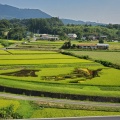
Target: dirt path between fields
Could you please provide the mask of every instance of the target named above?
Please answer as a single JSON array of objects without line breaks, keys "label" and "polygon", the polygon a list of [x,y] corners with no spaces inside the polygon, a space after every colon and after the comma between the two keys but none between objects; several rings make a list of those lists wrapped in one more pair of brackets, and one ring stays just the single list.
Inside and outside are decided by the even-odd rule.
[{"label": "dirt path between fields", "polygon": [[79,105],[94,106],[109,107],[115,107],[120,108],[120,103],[108,103],[96,102],[84,101],[72,100],[60,99],[48,98],[40,97],[28,96],[20,95],[5,93],[1,93],[0,91],[0,98],[7,98],[21,100],[35,101],[42,102],[55,103],[59,103],[63,104],[61,103],[66,104]]}]

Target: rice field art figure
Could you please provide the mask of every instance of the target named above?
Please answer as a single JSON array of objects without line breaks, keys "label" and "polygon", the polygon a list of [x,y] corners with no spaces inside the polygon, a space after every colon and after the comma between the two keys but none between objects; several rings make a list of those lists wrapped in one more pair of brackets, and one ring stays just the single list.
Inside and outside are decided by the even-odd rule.
[{"label": "rice field art figure", "polygon": [[92,78],[96,77],[100,77],[98,73],[103,70],[101,68],[96,70],[91,70],[87,68],[87,69],[89,73]]},{"label": "rice field art figure", "polygon": [[96,77],[100,77],[99,74],[100,71],[102,71],[102,68],[95,70],[91,70],[87,68],[85,69],[77,68],[74,70],[74,74],[75,73],[79,75],[81,74],[86,78],[90,78],[91,79]]}]

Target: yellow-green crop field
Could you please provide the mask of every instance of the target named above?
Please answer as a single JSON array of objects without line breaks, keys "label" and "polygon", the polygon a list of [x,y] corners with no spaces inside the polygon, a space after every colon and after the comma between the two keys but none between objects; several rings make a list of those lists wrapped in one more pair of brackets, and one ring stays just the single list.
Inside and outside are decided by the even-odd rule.
[{"label": "yellow-green crop field", "polygon": [[[72,56],[64,55],[60,53],[52,51],[38,51],[16,50],[6,50],[8,51],[1,50],[0,53],[0,84],[1,86],[5,86],[13,88],[18,88],[32,90],[43,91],[57,93],[63,93],[83,95],[101,96],[118,97],[120,96],[120,71],[116,69],[104,67],[104,66],[98,63],[88,60],[80,59]],[[87,68],[93,70],[101,69],[101,70],[98,74],[100,75],[98,75],[93,78],[89,78],[84,75],[86,73],[81,73],[82,76],[74,74],[76,68],[87,71]]]},{"label": "yellow-green crop field", "polygon": [[4,48],[3,47],[0,43],[0,48]]},{"label": "yellow-green crop field", "polygon": [[112,52],[98,51],[73,51],[71,52],[77,55],[87,55],[91,58],[97,60],[103,60],[111,62],[115,64],[119,64],[120,66],[120,52]]},{"label": "yellow-green crop field", "polygon": [[3,108],[7,107],[11,105],[13,105],[14,111],[15,111],[19,108],[20,104],[19,101],[15,100],[17,101],[13,100],[0,99],[0,109]]},{"label": "yellow-green crop field", "polygon": [[68,117],[75,117],[90,116],[105,116],[114,115],[112,114],[116,115],[120,115],[119,113],[115,112],[107,112],[103,111],[105,112],[101,111],[94,111],[86,110],[88,111],[84,110],[75,110],[61,109],[50,108],[46,108],[42,110],[36,110],[33,114],[31,118],[53,118]]},{"label": "yellow-green crop field", "polygon": [[[64,55],[60,53],[52,51],[41,51],[19,50],[12,50],[6,49],[8,50],[0,50],[0,86],[12,88],[17,90],[22,89],[34,91],[38,91],[54,93],[70,94],[79,95],[106,97],[110,97],[119,98],[120,96],[120,71],[116,69],[105,67],[102,65],[89,60],[81,59],[72,56]],[[63,117],[96,116],[119,115],[120,115],[120,112],[116,112],[116,108],[112,111],[106,111],[102,109],[102,110],[93,110],[94,108],[91,110],[86,109],[82,110],[71,109],[49,108],[49,106],[45,108],[37,105],[37,108],[36,105],[32,103],[34,102],[16,100],[12,100],[0,98],[0,111],[4,108],[9,107],[11,104],[13,107],[13,111],[18,114],[24,118],[46,118]],[[85,73],[76,77],[75,70],[78,69],[87,71],[87,68],[91,70],[94,70],[101,69],[101,71],[99,71],[98,75],[93,78],[88,78],[82,75],[86,74]],[[118,56],[118,52],[114,54]],[[82,52],[84,51],[80,51],[78,52]],[[84,54],[82,55],[86,55],[88,54]],[[105,54],[104,57],[106,56]],[[4,91],[5,93],[5,88]]]},{"label": "yellow-green crop field", "polygon": [[26,54],[24,55],[30,54],[34,55],[35,54],[48,54],[46,53],[51,54],[57,54],[55,52],[49,51],[36,51],[22,50],[9,50],[10,53],[14,54],[18,54],[21,55],[19,54],[23,55]]},{"label": "yellow-green crop field", "polygon": [[[91,116],[105,116],[116,115],[120,115],[119,109],[118,111],[113,111],[117,109],[116,108],[112,108],[113,110],[111,111],[109,107],[108,110],[104,110],[102,107],[101,110],[97,110],[99,109],[96,107],[91,108],[91,110],[88,110],[87,106],[86,108],[85,106],[84,110],[76,109],[75,108],[73,109],[67,108],[62,109],[64,108],[59,108],[60,107],[58,104],[58,108],[54,108],[52,106],[50,107],[49,105],[45,107],[41,104],[41,105],[31,101],[15,100],[10,99],[0,98],[0,108],[1,112],[0,110],[1,115],[5,115],[3,116],[3,118],[0,117],[0,119],[8,119],[12,119],[12,118],[11,114],[16,113],[17,113],[17,117],[18,115],[20,116],[24,119],[35,118],[50,118],[67,117],[74,117]],[[7,107],[12,106],[13,106],[13,110],[11,112],[9,108]],[[64,106],[64,105],[65,104],[61,105]],[[19,118],[20,117],[16,118],[19,119]],[[7,108],[9,109],[4,109]],[[7,116],[5,116],[6,115],[7,113]]]},{"label": "yellow-green crop field", "polygon": [[4,55],[9,54],[9,53],[3,50],[0,50],[0,55]]},{"label": "yellow-green crop field", "polygon": [[27,63],[27,65],[31,64],[29,65],[34,64],[32,65],[37,64],[47,64],[49,60],[49,64],[54,64],[54,63],[58,64],[73,63],[85,63],[92,62],[87,60],[73,59],[75,60],[71,59],[67,59],[61,60],[63,59],[59,60],[61,59],[43,59],[33,60],[35,59],[31,60],[20,60],[22,61],[18,60],[10,60],[10,58],[8,63],[8,60],[0,60],[0,63],[2,63],[2,65],[16,65],[14,64],[21,65],[26,65]]}]

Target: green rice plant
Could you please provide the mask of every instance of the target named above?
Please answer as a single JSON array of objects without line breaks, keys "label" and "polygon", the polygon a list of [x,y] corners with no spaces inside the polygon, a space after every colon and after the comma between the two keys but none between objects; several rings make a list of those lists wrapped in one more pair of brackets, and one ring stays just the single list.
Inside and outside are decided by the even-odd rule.
[{"label": "green rice plant", "polygon": [[120,71],[112,68],[106,68],[108,69],[103,69],[100,74],[100,77],[92,78],[94,79],[90,80],[80,83],[82,84],[91,85],[101,85],[106,86],[104,85],[108,86],[106,85],[113,86],[117,86],[115,85],[120,86],[120,74],[119,73]]},{"label": "green rice plant", "polygon": [[120,43],[119,42],[117,43],[113,42],[109,42],[110,48],[109,46],[109,50],[120,50]]},{"label": "green rice plant", "polygon": [[115,64],[120,64],[119,60],[120,62],[120,54],[119,56],[120,52],[112,52],[98,51],[70,51],[76,55],[81,55],[79,56],[83,55],[87,55],[91,58],[97,60],[101,60],[111,62]]},{"label": "green rice plant", "polygon": [[59,93],[70,94],[81,95],[96,96],[114,97],[118,97],[120,96],[120,92],[118,91],[109,91],[97,90],[97,92],[95,88],[95,90],[91,89],[92,90],[81,89],[78,87],[74,88],[76,87],[64,87],[64,90],[62,85],[61,87],[60,85],[58,86],[55,84],[51,85],[53,84],[44,84],[44,85],[40,83],[36,82],[28,82],[24,81],[24,82],[12,80],[6,79],[1,79],[0,81],[0,85],[4,86],[8,86],[13,88],[17,88],[17,89],[19,88],[29,90],[43,91],[46,92]]},{"label": "green rice plant", "polygon": [[48,59],[77,59],[73,57],[60,54],[55,53],[57,54],[53,54],[49,53],[51,54],[41,54],[35,55],[37,54],[25,55],[1,55],[0,58],[2,60],[35,60],[46,59],[50,60]]},{"label": "green rice plant", "polygon": [[19,70],[21,69],[3,69],[1,70],[0,71],[0,75],[4,73],[14,72]]},{"label": "green rice plant", "polygon": [[20,100],[20,106],[17,110],[17,113],[22,116],[24,117],[22,118],[30,118],[34,111],[37,109],[35,105],[34,107],[32,104],[32,102],[28,101],[24,101]]},{"label": "green rice plant", "polygon": [[4,48],[3,47],[0,43],[0,48]]},{"label": "green rice plant", "polygon": [[41,71],[37,74],[40,76],[54,76],[62,74],[66,74],[70,73],[75,69],[72,67],[66,67],[62,68],[45,68],[41,69]]},{"label": "green rice plant", "polygon": [[9,53],[4,50],[0,50],[0,55],[8,55]]},{"label": "green rice plant", "polygon": [[35,64],[48,64],[46,63],[51,64],[55,64],[53,63],[60,64],[75,63],[92,63],[92,61],[80,59],[75,58],[77,59],[62,59],[64,60],[56,59],[49,59],[49,62],[47,59],[43,60],[45,59],[41,60],[43,59],[39,60],[9,60],[9,63],[8,60],[0,60],[0,64],[3,65],[26,65],[24,64],[30,65],[28,64],[32,65],[31,64],[37,65]]},{"label": "green rice plant", "polygon": [[9,50],[9,52],[11,52],[13,54],[56,54],[56,52],[48,51],[35,51],[23,50]]},{"label": "green rice plant", "polygon": [[89,116],[105,116],[116,115],[120,115],[120,113],[118,112],[112,112],[98,111],[83,110],[77,110],[63,109],[48,108],[45,108],[41,110],[36,110],[31,117],[32,118],[50,118],[65,117],[74,117]]},{"label": "green rice plant", "polygon": [[[29,51],[11,50],[9,51],[13,54],[9,55],[0,55],[0,85],[15,88],[19,88],[24,89],[41,91],[57,93],[74,94],[84,95],[97,96],[107,96],[112,97],[110,96],[116,97],[120,96],[119,90],[120,82],[119,78],[120,78],[119,70],[108,68],[89,60],[80,59],[72,56],[64,55],[61,54],[56,52],[42,51]],[[55,81],[54,79],[48,80],[48,81],[43,79],[43,76],[55,76],[60,77],[63,75],[68,75],[76,68],[81,68],[85,69],[88,68],[94,70],[98,69],[102,69],[99,74],[100,77],[96,77],[92,79],[74,78],[69,78]],[[26,76],[28,77],[12,76],[2,75],[2,73],[6,73],[20,71],[21,69],[25,69],[40,70],[35,73],[37,77]],[[111,87],[115,87],[112,91]],[[106,86],[107,90],[105,88]]]},{"label": "green rice plant", "polygon": [[51,45],[56,44],[61,45],[65,42],[63,41],[57,41],[53,42],[46,40],[42,41],[41,39],[41,41],[37,41],[29,43],[30,44],[44,44],[45,46],[45,44],[49,45],[50,44]]},{"label": "green rice plant", "polygon": [[0,106],[0,110],[1,108],[10,107],[8,106],[13,105],[13,109],[15,113],[16,111],[20,106],[20,105],[19,101],[15,100],[17,101],[13,100],[0,99],[0,104],[1,102]]}]

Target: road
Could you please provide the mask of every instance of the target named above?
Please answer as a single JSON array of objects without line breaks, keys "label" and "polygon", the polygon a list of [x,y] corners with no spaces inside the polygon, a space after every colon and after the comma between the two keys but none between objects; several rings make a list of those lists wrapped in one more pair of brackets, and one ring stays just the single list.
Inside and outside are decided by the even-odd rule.
[{"label": "road", "polygon": [[36,119],[30,119],[33,120],[120,120],[120,116],[106,116],[104,117],[100,116],[98,117],[79,117],[73,118],[75,117],[71,118],[48,118],[38,119],[40,118]]},{"label": "road", "polygon": [[[118,103],[106,103],[96,102],[84,101],[80,101],[70,100],[60,99],[46,98],[42,97],[44,98],[31,96],[17,95],[13,94],[5,93],[0,92],[0,97],[5,98],[9,98],[22,100],[37,101],[42,102],[57,103],[69,104],[78,105],[76,104],[80,105],[93,106],[95,106],[114,107],[120,108],[120,104]],[[48,118],[44,119],[46,118],[42,119],[30,119],[33,120],[120,120],[120,116],[110,116],[102,117],[104,116],[100,117],[102,116],[98,117],[86,117],[70,118]]]},{"label": "road", "polygon": [[67,104],[78,105],[94,106],[112,107],[120,108],[120,104],[118,103],[107,103],[97,102],[83,101],[72,100],[60,99],[49,98],[39,97],[30,96],[18,95],[13,94],[5,93],[0,92],[0,97],[9,98],[22,100],[37,101],[42,102],[57,103]]}]

